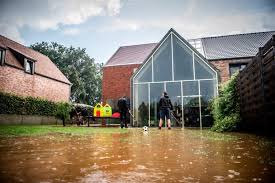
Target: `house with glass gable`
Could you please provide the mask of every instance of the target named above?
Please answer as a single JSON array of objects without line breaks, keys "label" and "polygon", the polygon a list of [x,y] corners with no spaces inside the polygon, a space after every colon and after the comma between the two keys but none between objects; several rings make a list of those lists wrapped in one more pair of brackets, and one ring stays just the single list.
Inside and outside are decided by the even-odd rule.
[{"label": "house with glass gable", "polygon": [[[174,30],[170,29],[160,42],[147,44],[127,46],[120,47],[104,66],[103,71],[103,101],[109,103],[115,108],[117,100],[124,95],[130,98],[131,108],[133,112],[135,120],[131,120],[132,126],[158,126],[159,114],[158,103],[162,92],[166,90],[173,104],[172,119],[172,125],[175,127],[183,127],[187,126],[194,127],[206,127],[212,124],[211,116],[207,107],[210,100],[214,97],[218,95],[218,83],[226,81],[232,74],[246,65],[257,52],[258,48],[268,40],[274,32],[267,32],[235,35],[186,40]],[[222,50],[221,45],[228,50]],[[238,48],[231,46],[237,44]],[[243,43],[238,45],[236,42]],[[251,42],[255,42],[254,46]]]}]

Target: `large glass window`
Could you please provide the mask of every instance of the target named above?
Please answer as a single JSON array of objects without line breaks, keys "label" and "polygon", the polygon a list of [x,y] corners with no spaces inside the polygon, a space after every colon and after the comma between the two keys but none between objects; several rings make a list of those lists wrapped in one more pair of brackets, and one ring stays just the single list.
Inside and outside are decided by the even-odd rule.
[{"label": "large glass window", "polygon": [[150,83],[150,125],[152,126],[156,126],[158,125],[159,117],[159,102],[161,95],[164,90],[164,83]]},{"label": "large glass window", "polygon": [[173,106],[173,108],[172,112],[173,116],[172,115],[171,121],[173,126],[182,126],[181,122],[182,120],[182,103],[181,86],[181,82],[167,82],[166,85],[166,91],[167,91]]},{"label": "large glass window", "polygon": [[[175,116],[171,118],[173,126],[181,126],[184,124],[187,126],[209,126],[211,119],[210,112],[207,107],[210,100],[217,95],[217,88],[216,71],[211,68],[205,61],[196,54],[193,49],[186,46],[182,40],[175,34],[171,33],[156,52],[135,76],[133,89],[134,111],[135,117],[138,122],[135,126],[145,126],[143,125],[157,126],[159,122],[159,101],[163,91],[167,91],[173,105],[173,109],[172,114]],[[172,54],[173,56],[173,63],[172,60]]]},{"label": "large glass window", "polygon": [[202,103],[208,103],[210,99],[211,100],[215,95],[216,97],[216,81],[214,80],[201,80],[200,83],[200,94],[202,97]]},{"label": "large glass window", "polygon": [[174,36],[173,37],[173,46],[174,70],[174,79],[177,80],[186,80],[193,79],[193,62],[192,51],[187,47],[178,39]]},{"label": "large glass window", "polygon": [[208,106],[211,99],[212,99],[217,95],[216,90],[216,80],[201,80],[200,82],[200,86],[201,104],[201,110],[202,126],[211,126],[213,122],[213,119],[211,115],[210,114],[210,110]]},{"label": "large glass window", "polygon": [[135,78],[134,82],[151,82],[152,80],[152,59],[150,59],[143,68],[138,74]]},{"label": "large glass window", "polygon": [[135,88],[136,92],[135,93],[136,96],[134,97],[136,98],[135,105],[136,109],[135,110],[137,118],[138,124],[136,125],[141,126],[143,126],[148,125],[149,115],[148,117],[149,109],[148,91],[148,84],[137,84]]},{"label": "large glass window", "polygon": [[198,85],[198,81],[183,81],[183,96],[198,95],[199,95]]},{"label": "large glass window", "polygon": [[215,74],[216,75],[214,71],[201,59],[196,55],[194,55],[195,67],[195,79],[211,79],[215,78]]},{"label": "large glass window", "polygon": [[200,110],[199,101],[199,97],[183,97],[183,103],[184,121],[184,125],[188,127],[196,127],[200,126]]},{"label": "large glass window", "polygon": [[161,46],[158,50],[153,56],[153,67],[154,77],[154,81],[168,81],[172,80],[172,65],[171,46],[171,35],[170,35]]}]

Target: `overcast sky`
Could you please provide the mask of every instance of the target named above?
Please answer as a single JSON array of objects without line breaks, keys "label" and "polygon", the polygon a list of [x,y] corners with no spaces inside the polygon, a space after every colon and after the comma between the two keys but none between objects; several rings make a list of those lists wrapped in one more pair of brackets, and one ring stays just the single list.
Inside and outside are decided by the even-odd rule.
[{"label": "overcast sky", "polygon": [[275,0],[93,0],[1,0],[0,11],[0,34],[22,43],[27,46],[36,42],[40,42],[44,41],[51,42],[53,41],[68,46],[86,48],[88,54],[99,62],[105,63],[116,50],[119,46],[145,43],[158,42],[170,28],[173,28],[186,39],[210,36],[275,30]]}]

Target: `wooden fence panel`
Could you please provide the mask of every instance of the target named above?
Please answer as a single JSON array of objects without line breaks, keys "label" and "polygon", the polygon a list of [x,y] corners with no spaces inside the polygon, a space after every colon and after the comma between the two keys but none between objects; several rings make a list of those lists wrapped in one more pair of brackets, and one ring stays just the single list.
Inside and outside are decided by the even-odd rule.
[{"label": "wooden fence panel", "polygon": [[261,47],[256,55],[248,65],[248,66],[239,73],[237,80],[237,89],[240,100],[241,116],[246,129],[247,128],[253,130],[262,130],[271,132],[275,130],[275,36],[274,36],[262,47]]}]

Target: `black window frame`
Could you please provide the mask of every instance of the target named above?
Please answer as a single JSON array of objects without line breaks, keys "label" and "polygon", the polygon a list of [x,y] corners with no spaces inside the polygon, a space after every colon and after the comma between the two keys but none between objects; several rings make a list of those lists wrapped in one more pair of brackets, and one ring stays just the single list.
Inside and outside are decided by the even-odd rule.
[{"label": "black window frame", "polygon": [[0,48],[0,64],[2,67],[5,63],[5,50]]},{"label": "black window frame", "polygon": [[[35,62],[34,61],[27,58],[25,58],[24,61],[24,68],[26,73],[30,74],[34,74]],[[30,64],[30,71],[27,70],[27,64]]]},{"label": "black window frame", "polygon": [[[233,67],[238,68],[238,71],[240,71],[244,69],[247,65],[247,63],[230,63],[229,66],[229,71],[230,77],[233,77],[231,76],[237,72],[232,73],[231,67],[232,68]],[[245,67],[242,67],[243,66]]]}]

